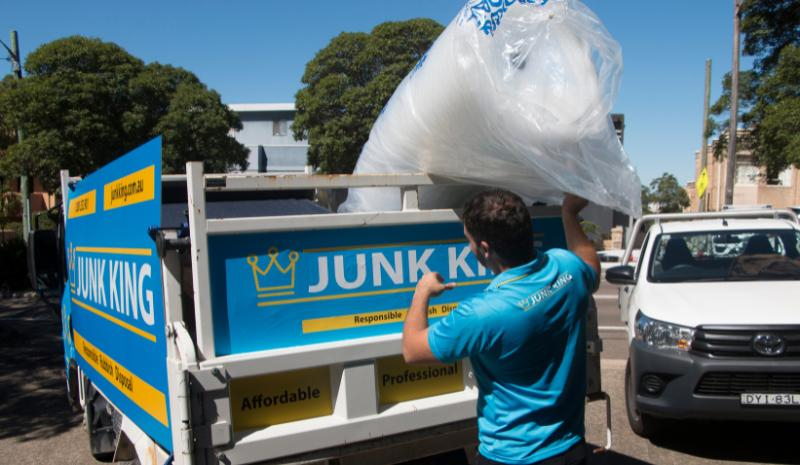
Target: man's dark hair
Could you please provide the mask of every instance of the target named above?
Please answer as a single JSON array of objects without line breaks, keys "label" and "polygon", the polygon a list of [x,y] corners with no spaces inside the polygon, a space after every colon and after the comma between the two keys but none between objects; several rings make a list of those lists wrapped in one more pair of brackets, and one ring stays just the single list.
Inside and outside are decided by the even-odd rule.
[{"label": "man's dark hair", "polygon": [[476,242],[486,241],[506,266],[517,266],[531,261],[535,256],[531,219],[526,206],[520,197],[513,193],[502,189],[494,189],[480,192],[466,202],[463,209],[463,221],[466,229]]}]

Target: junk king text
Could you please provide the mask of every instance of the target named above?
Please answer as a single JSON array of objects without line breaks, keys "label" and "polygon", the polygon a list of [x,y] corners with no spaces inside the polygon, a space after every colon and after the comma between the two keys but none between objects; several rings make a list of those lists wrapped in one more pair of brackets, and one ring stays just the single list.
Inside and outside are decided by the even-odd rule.
[{"label": "junk king text", "polygon": [[360,289],[370,284],[374,287],[389,285],[413,285],[425,274],[433,270],[441,272],[447,280],[467,279],[487,275],[487,270],[477,262],[471,254],[468,245],[460,246],[437,247],[389,252],[353,253],[317,256],[317,282],[309,286],[308,293],[313,294],[333,290],[351,290]]},{"label": "junk king text", "polygon": [[75,259],[75,269],[71,270],[71,285],[74,285],[73,292],[75,296],[83,300],[112,310],[134,320],[140,320],[149,326],[154,325],[154,300],[153,292],[150,288],[153,284],[151,265],[147,263],[141,263],[120,259],[112,259],[78,256]]}]

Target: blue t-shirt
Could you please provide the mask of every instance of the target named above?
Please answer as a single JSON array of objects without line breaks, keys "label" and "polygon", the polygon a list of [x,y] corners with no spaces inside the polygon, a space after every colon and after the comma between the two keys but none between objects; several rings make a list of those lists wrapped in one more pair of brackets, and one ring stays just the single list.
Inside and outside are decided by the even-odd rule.
[{"label": "blue t-shirt", "polygon": [[524,464],[536,462],[564,452],[584,437],[584,400],[586,387],[585,317],[589,299],[597,278],[595,271],[573,253],[562,249],[551,249],[527,264],[510,269],[498,275],[482,293],[464,301],[448,315],[429,328],[428,339],[433,355],[445,364],[466,357],[470,359],[479,389],[477,412],[481,455],[489,459],[510,464]]}]

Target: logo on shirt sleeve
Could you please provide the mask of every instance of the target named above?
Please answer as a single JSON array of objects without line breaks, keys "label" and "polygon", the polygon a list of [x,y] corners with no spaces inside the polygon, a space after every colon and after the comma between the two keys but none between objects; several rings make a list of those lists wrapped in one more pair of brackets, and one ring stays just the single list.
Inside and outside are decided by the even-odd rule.
[{"label": "logo on shirt sleeve", "polygon": [[518,302],[516,306],[520,307],[523,311],[528,311],[545,301],[572,282],[573,277],[569,272],[565,272],[558,277],[555,282],[541,289]]}]

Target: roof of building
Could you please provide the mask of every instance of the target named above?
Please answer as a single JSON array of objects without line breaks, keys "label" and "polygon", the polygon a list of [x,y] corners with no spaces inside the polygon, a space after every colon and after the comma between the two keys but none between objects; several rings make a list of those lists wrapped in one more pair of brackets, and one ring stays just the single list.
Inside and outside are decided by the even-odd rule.
[{"label": "roof of building", "polygon": [[281,111],[295,111],[295,103],[240,103],[238,104],[228,104],[228,107],[235,112],[258,112]]}]

